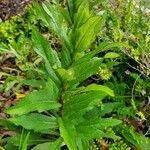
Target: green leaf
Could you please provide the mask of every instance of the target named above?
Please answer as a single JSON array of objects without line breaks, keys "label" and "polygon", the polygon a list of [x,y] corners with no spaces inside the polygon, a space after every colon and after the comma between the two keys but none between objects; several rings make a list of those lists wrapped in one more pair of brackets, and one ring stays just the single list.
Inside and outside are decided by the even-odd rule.
[{"label": "green leaf", "polygon": [[100,112],[100,116],[105,116],[107,114],[112,113],[112,112],[120,107],[122,107],[121,104],[121,102],[114,102],[110,103],[106,102],[108,103],[103,103],[103,104],[102,108]]},{"label": "green leaf", "polygon": [[114,94],[112,90],[105,86],[93,84],[90,85],[86,87],[82,87],[77,89],[78,90],[72,91],[67,91],[64,96],[65,101],[64,104],[64,115],[71,119],[71,120],[78,119],[83,116],[83,115],[94,107],[108,95],[113,96],[114,96]]},{"label": "green leaf", "polygon": [[74,71],[71,69],[66,70],[62,68],[58,69],[57,70],[57,71],[61,78],[63,82],[73,81],[71,80],[75,79],[74,75]]},{"label": "green leaf", "polygon": [[74,17],[74,27],[73,25],[74,30],[75,30],[82,26],[91,16],[89,9],[89,2],[86,0],[84,0],[79,7],[77,12]]},{"label": "green leaf", "polygon": [[124,138],[136,147],[141,150],[148,150],[150,147],[150,140],[143,135],[136,132],[132,129],[130,128],[123,127],[122,130],[122,134]]},{"label": "green leaf", "polygon": [[63,140],[61,137],[59,138],[53,142],[51,142],[50,146],[50,150],[60,150],[61,149],[61,145]]},{"label": "green leaf", "polygon": [[57,8],[60,13],[63,17],[67,24],[70,26],[72,25],[72,21],[69,14],[68,10],[64,8],[63,7],[58,5]]},{"label": "green leaf", "polygon": [[60,15],[58,10],[57,10],[56,6],[49,4],[51,3],[45,2],[43,3],[42,4],[43,8],[47,14],[48,14],[51,19],[50,27],[55,31],[55,34],[56,32],[59,36],[61,34],[62,24],[63,26],[62,21],[63,21],[61,15]]},{"label": "green leaf", "polygon": [[14,130],[15,129],[15,125],[8,121],[9,120],[4,119],[0,119],[0,126],[3,126],[4,129]]},{"label": "green leaf", "polygon": [[109,118],[99,118],[98,120],[97,116],[95,119],[83,120],[83,121],[76,125],[76,128],[78,132],[81,137],[89,140],[95,138],[100,138],[104,137],[107,138],[111,138],[115,139],[119,137],[117,136],[116,135],[111,133],[109,133],[105,132],[107,133],[105,133],[101,130],[106,129],[109,127],[113,127],[120,124],[121,122],[120,120]]},{"label": "green leaf", "polygon": [[57,83],[59,83],[60,82],[58,78],[55,73],[54,69],[56,69],[60,67],[61,67],[61,65],[58,57],[56,51],[52,50],[52,49],[49,44],[47,40],[35,29],[33,29],[32,32],[33,47],[36,53],[40,55],[45,61],[46,65],[48,65],[48,71],[50,75],[51,78]]},{"label": "green leaf", "polygon": [[110,59],[115,58],[116,58],[120,56],[118,53],[112,52],[107,53],[104,57],[105,58],[112,58]]},{"label": "green leaf", "polygon": [[50,150],[50,144],[52,143],[48,142],[46,143],[39,144],[32,148],[31,150]]},{"label": "green leaf", "polygon": [[74,130],[72,126],[68,121],[61,118],[58,118],[59,128],[61,137],[63,138],[65,143],[67,146],[69,150],[77,150],[76,144],[75,143]]},{"label": "green leaf", "polygon": [[81,118],[85,113],[93,108],[97,103],[101,101],[105,98],[107,94],[103,92],[95,91],[86,91],[88,92],[83,92],[75,94],[76,93],[72,94],[74,95],[70,94],[69,95],[65,97],[64,110],[64,115],[68,117],[69,118],[71,119],[69,120],[77,119]]},{"label": "green leaf", "polygon": [[78,148],[80,150],[87,150],[89,147],[89,141],[81,138],[81,137],[78,136],[77,138],[77,142]]},{"label": "green leaf", "polygon": [[114,93],[111,89],[106,86],[94,84],[91,84],[85,88],[84,91],[101,91],[109,95],[114,97]]},{"label": "green leaf", "polygon": [[85,127],[89,127],[87,126],[91,127],[90,126],[101,129],[108,129],[106,128],[111,127],[121,124],[122,121],[117,119],[109,118],[102,118],[96,119],[98,118],[94,119],[86,120],[84,121],[79,123],[78,125],[81,127],[82,125],[83,129]]},{"label": "green leaf", "polygon": [[77,11],[79,7],[83,1],[84,0],[67,0],[68,10],[69,10],[72,21],[74,22],[74,13],[77,12]]},{"label": "green leaf", "polygon": [[95,57],[91,59],[89,59],[89,60],[79,64],[75,65],[73,65],[72,69],[74,70],[74,74],[76,79],[75,78],[76,82],[81,82],[91,76],[97,73],[101,64],[101,59],[100,59],[96,57]]},{"label": "green leaf", "polygon": [[104,57],[105,58],[112,58],[110,59],[116,58],[120,56],[118,53],[112,52],[107,53]]},{"label": "green leaf", "polygon": [[123,47],[126,48],[130,48],[132,47],[127,44],[128,43],[115,42],[117,43],[103,42],[98,46],[97,47],[97,48],[90,52],[85,55],[79,59],[78,60],[78,61],[74,63],[74,65],[78,64],[82,64],[80,63],[87,61],[92,58],[99,53],[103,51],[109,50],[109,49],[117,47],[119,48]]},{"label": "green leaf", "polygon": [[17,103],[16,105],[11,107],[4,111],[9,114],[15,114],[20,115],[35,111],[41,112],[52,109],[57,109],[61,106],[58,102],[59,91],[54,82],[50,79],[48,79],[45,89],[34,92],[28,95]]},{"label": "green leaf", "polygon": [[14,125],[25,127],[23,128],[36,131],[40,131],[49,129],[53,129],[57,128],[56,118],[47,116],[45,115],[40,114],[36,113],[31,113],[31,114],[19,116],[17,117],[15,117],[8,119],[10,122],[16,124]]},{"label": "green leaf", "polygon": [[61,66],[61,64],[58,57],[57,52],[52,49],[49,43],[36,29],[32,29],[32,35],[33,45],[35,52],[41,56],[44,60],[49,62],[53,68],[60,68]]},{"label": "green leaf", "polygon": [[72,61],[71,59],[71,55],[72,47],[68,41],[67,37],[66,39],[62,37],[62,44],[63,42],[62,47],[61,55],[62,61],[61,59],[63,69],[64,68],[68,68],[70,65]]},{"label": "green leaf", "polygon": [[[42,137],[40,133],[36,133],[38,134],[30,132],[30,134],[28,138],[27,145],[29,146],[38,144],[46,142],[49,142],[49,139],[46,139]],[[11,137],[4,138],[3,141],[4,142],[10,143],[16,146],[19,146],[20,145],[21,133],[16,131],[16,135]],[[25,131],[22,137],[22,139],[26,139],[25,138],[28,133],[28,131]]]},{"label": "green leaf", "polygon": [[40,80],[30,79],[32,80],[21,80],[20,82],[26,85],[27,85],[37,88],[41,88],[45,86],[45,85],[44,81]]},{"label": "green leaf", "polygon": [[86,23],[81,26],[77,31],[76,29],[75,38],[76,36],[75,41],[76,41],[75,52],[81,52],[87,50],[91,44],[94,40],[96,35],[100,29],[100,25],[103,19],[100,17],[99,17],[95,16],[97,17],[92,17],[88,19]]},{"label": "green leaf", "polygon": [[[15,146],[13,144],[10,143],[7,143],[5,146],[5,147],[4,147],[5,149],[4,150],[12,150],[13,149],[13,150],[18,150],[18,147],[17,146]],[[2,150],[3,150],[3,149]]]},{"label": "green leaf", "polygon": [[51,25],[51,20],[49,16],[39,4],[40,3],[38,3],[34,1],[33,3],[33,7],[35,11],[37,19],[39,19],[43,21],[47,27],[50,27]]},{"label": "green leaf", "polygon": [[98,138],[105,138],[118,139],[119,137],[112,133],[108,133],[104,132],[101,130],[97,128],[90,126],[92,127],[82,127],[78,126],[77,128],[76,126],[77,131],[79,134],[79,135],[82,139],[89,140],[95,139]]},{"label": "green leaf", "polygon": [[29,138],[30,134],[30,132],[28,132],[22,142],[20,146],[22,147],[19,149],[23,150],[27,150],[27,142]]},{"label": "green leaf", "polygon": [[[53,6],[47,2],[45,2],[44,4],[43,2],[43,7],[47,14],[50,16],[51,20],[51,27],[54,31],[60,38],[62,44],[61,59],[62,65],[65,69],[66,68],[71,64],[71,53],[73,49],[72,48],[71,41],[70,43],[70,38],[68,32],[68,31],[65,24],[63,22],[63,17],[68,20],[69,18],[67,17],[69,17],[67,13],[67,11],[65,11],[62,7],[61,11],[60,9],[57,9],[60,7]],[[62,14],[59,12],[62,11],[63,11],[63,16],[62,18]]]}]

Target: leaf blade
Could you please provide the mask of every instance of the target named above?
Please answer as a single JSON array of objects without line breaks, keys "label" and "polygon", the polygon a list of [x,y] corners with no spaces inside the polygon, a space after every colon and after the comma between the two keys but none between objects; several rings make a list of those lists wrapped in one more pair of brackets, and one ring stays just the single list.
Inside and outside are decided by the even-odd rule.
[{"label": "leaf blade", "polygon": [[46,87],[42,90],[37,91],[32,93],[28,95],[16,104],[16,105],[9,108],[5,110],[6,113],[11,114],[15,114],[20,115],[35,111],[37,111],[41,112],[47,110],[53,109],[57,109],[61,106],[58,102],[59,91],[55,83],[50,79],[49,79],[46,84]]}]

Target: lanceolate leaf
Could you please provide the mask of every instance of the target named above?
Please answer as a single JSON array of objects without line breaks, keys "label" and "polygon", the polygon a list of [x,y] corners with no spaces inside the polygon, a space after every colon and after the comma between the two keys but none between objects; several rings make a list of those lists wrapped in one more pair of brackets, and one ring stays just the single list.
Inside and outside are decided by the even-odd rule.
[{"label": "lanceolate leaf", "polygon": [[65,119],[66,120],[59,118],[58,117],[59,128],[61,137],[63,138],[65,143],[69,149],[70,150],[77,150],[77,148],[75,142],[75,136],[74,133],[75,135],[74,131],[75,132],[73,127],[72,124],[71,125],[69,121]]},{"label": "lanceolate leaf", "polygon": [[48,15],[40,5],[36,2],[34,2],[33,5],[34,8],[36,13],[37,18],[42,20],[45,24],[48,28],[49,27],[51,22],[50,20],[51,20],[49,16]]},{"label": "lanceolate leaf", "polygon": [[[71,53],[73,49],[72,48],[69,36],[67,33],[69,31],[67,31],[65,26],[64,25],[63,21],[66,20],[69,24],[71,23],[70,16],[68,16],[68,12],[64,8],[57,6],[59,7],[49,5],[46,1],[44,4],[43,2],[43,7],[47,14],[50,16],[51,20],[51,27],[54,31],[59,37],[61,41],[62,45],[61,58],[61,62],[63,67],[68,67],[71,63]],[[62,13],[64,14],[61,14]]]},{"label": "lanceolate leaf", "polygon": [[33,45],[35,52],[37,52],[45,61],[45,62],[49,67],[48,66],[48,71],[50,75],[50,76],[54,81],[58,83],[60,82],[58,78],[55,73],[53,68],[57,69],[57,68],[61,67],[61,64],[58,57],[56,52],[53,50],[52,49],[49,44],[47,40],[35,29],[32,30],[32,35]]},{"label": "lanceolate leaf", "polygon": [[72,61],[71,59],[72,47],[68,41],[68,40],[64,34],[62,37],[62,44],[63,42],[62,47],[61,55],[62,61],[61,59],[62,65],[64,68],[68,68],[70,65]]},{"label": "lanceolate leaf", "polygon": [[88,86],[82,91],[100,91],[105,93],[111,96],[114,96],[114,92],[109,88],[106,86],[94,84],[92,84]]},{"label": "lanceolate leaf", "polygon": [[119,42],[115,43],[106,42],[102,42],[97,48],[90,52],[85,55],[79,59],[79,60],[74,63],[74,65],[77,64],[79,64],[83,62],[87,61],[92,58],[99,53],[103,51],[109,50],[109,49],[117,47],[120,48],[122,47],[127,48],[131,48],[127,43],[123,43]]},{"label": "lanceolate leaf", "polygon": [[52,109],[56,109],[60,107],[60,104],[56,101],[58,101],[59,91],[54,82],[50,79],[49,79],[46,84],[46,85],[45,89],[36,92],[32,92],[32,93],[28,95],[16,104],[16,105],[11,107],[4,111],[7,113],[10,114],[15,114],[20,115],[35,111],[39,111],[40,112]]},{"label": "lanceolate leaf", "polygon": [[57,6],[57,8],[60,13],[63,17],[67,24],[70,26],[72,25],[72,21],[69,14],[68,10],[60,6]]},{"label": "lanceolate leaf", "polygon": [[84,0],[81,5],[80,5],[78,10],[75,16],[74,17],[74,25],[73,26],[74,30],[75,30],[81,27],[91,16],[89,9],[89,2],[86,0]]},{"label": "lanceolate leaf", "polygon": [[[36,133],[30,132],[30,133],[27,143],[29,147],[30,146],[46,142],[49,142],[49,139],[44,139],[46,138],[42,137],[40,133]],[[22,136],[22,133],[18,131],[16,131],[16,135],[11,137],[7,137],[7,138],[2,140],[2,142],[6,142],[7,140],[8,143],[12,143],[13,145],[18,146],[20,145],[20,141],[21,137],[22,139],[26,139],[25,138],[28,132],[29,134],[29,131],[27,131],[25,130],[24,134]]]},{"label": "lanceolate leaf", "polygon": [[32,32],[32,36],[34,49],[37,53],[38,54],[43,58],[44,58],[45,61],[49,61],[49,62],[53,68],[54,66],[58,68],[61,67],[61,64],[58,57],[57,52],[52,49],[48,41],[35,29],[33,29]]},{"label": "lanceolate leaf", "polygon": [[47,2],[43,3],[42,5],[45,11],[49,16],[51,19],[51,27],[55,32],[56,33],[59,35],[60,35],[62,26],[62,18],[56,8],[56,6],[53,6],[51,5]]},{"label": "lanceolate leaf", "polygon": [[86,120],[82,122],[81,122],[78,124],[79,126],[84,128],[85,127],[89,127],[87,126],[91,127],[90,126],[98,128],[102,130],[102,129],[106,129],[106,128],[115,126],[121,124],[119,123],[123,122],[117,119],[109,118],[102,118],[96,119],[98,118],[94,119]]},{"label": "lanceolate leaf", "polygon": [[25,85],[29,85],[29,86],[37,88],[41,88],[45,86],[45,82],[41,80],[32,79],[30,80],[20,80],[20,82],[21,82]]},{"label": "lanceolate leaf", "polygon": [[78,9],[78,8],[81,4],[83,1],[84,0],[67,0],[67,3],[70,14],[72,21],[74,21],[74,15]]},{"label": "lanceolate leaf", "polygon": [[97,16],[98,17],[92,17],[87,20],[85,24],[84,24],[76,31],[75,35],[76,39],[75,37],[76,42],[75,51],[77,52],[81,52],[87,50],[87,49],[91,44],[95,38],[96,35],[100,29],[100,23],[102,20],[102,18]]},{"label": "lanceolate leaf", "polygon": [[36,113],[31,113],[31,114],[19,116],[18,117],[10,118],[9,121],[15,124],[15,125],[24,127],[26,129],[37,131],[47,130],[49,129],[53,129],[57,128],[56,118],[47,116],[45,115],[40,114]]}]

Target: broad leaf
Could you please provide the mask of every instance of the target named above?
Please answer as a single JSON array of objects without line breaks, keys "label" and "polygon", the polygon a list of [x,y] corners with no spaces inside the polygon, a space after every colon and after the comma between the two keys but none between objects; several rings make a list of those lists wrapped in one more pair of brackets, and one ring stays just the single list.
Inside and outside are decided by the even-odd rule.
[{"label": "broad leaf", "polygon": [[56,118],[47,116],[45,115],[40,114],[36,113],[30,113],[32,114],[24,115],[20,116],[11,118],[9,119],[8,120],[18,126],[21,126],[25,128],[26,129],[37,131],[47,130],[49,129],[53,129],[57,128]]},{"label": "broad leaf", "polygon": [[71,68],[75,71],[74,72],[76,82],[81,82],[91,76],[97,73],[101,64],[101,59],[100,59],[96,57],[95,57],[91,59],[89,59],[89,60],[82,63],[76,65]]},{"label": "broad leaf", "polygon": [[56,109],[60,107],[60,104],[56,101],[58,101],[58,97],[59,93],[58,89],[55,84],[51,79],[49,79],[46,84],[46,85],[45,89],[34,92],[28,95],[16,104],[16,105],[11,107],[4,111],[9,114],[15,114],[20,115],[35,111],[39,111],[40,112],[52,109]]},{"label": "broad leaf", "polygon": [[89,92],[85,92],[75,95],[70,96],[72,95],[69,96],[71,97],[67,96],[68,98],[69,99],[65,99],[64,108],[64,115],[69,117],[71,119],[69,120],[78,119],[83,116],[86,112],[90,110],[97,104],[105,98],[107,94],[103,92],[95,91],[87,91]]}]

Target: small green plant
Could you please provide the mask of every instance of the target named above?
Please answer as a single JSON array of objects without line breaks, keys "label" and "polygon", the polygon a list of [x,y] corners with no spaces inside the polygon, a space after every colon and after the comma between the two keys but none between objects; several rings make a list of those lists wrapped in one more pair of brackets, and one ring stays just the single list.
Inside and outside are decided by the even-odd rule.
[{"label": "small green plant", "polygon": [[[67,0],[62,4],[59,0],[55,0],[50,3],[46,2],[42,3],[42,7],[35,2],[34,7],[37,13],[37,17],[42,20],[49,30],[53,32],[59,39],[58,43],[61,50],[59,51],[51,46],[46,38],[35,28],[32,29],[32,39],[34,51],[41,57],[36,70],[37,76],[40,78],[24,81],[25,84],[35,87],[34,91],[22,98],[17,104],[3,111],[11,117],[6,120],[0,118],[0,126],[3,126],[7,130],[14,131],[14,136],[3,138],[2,141],[7,143],[5,147],[7,150],[11,149],[28,150],[26,149],[39,150],[57,150],[61,149],[78,150],[98,149],[104,146],[100,139],[104,139],[113,140],[115,144],[111,147],[116,147],[122,139],[126,140],[121,147],[130,149],[125,143],[129,143],[143,150],[149,147],[150,143],[148,139],[140,134],[136,133],[134,129],[127,128],[127,125],[122,123],[121,119],[128,115],[132,116],[132,110],[128,107],[124,108],[125,104],[122,98],[118,100],[113,91],[108,86],[89,82],[90,77],[99,75],[102,80],[107,80],[110,78],[114,78],[108,67],[119,63],[113,60],[121,56],[118,53],[106,51],[116,47],[124,47],[131,48],[125,43],[121,43],[122,35],[120,32],[119,39],[115,37],[115,43],[110,43],[109,41],[99,42],[95,40],[105,22],[106,16],[105,12],[98,12],[96,6],[105,2],[97,0],[95,1],[83,0]],[[115,81],[115,84],[111,83],[114,90],[118,92],[118,95],[126,92],[126,84]],[[116,120],[117,112],[120,116]],[[106,55],[102,56],[101,57],[101,52]],[[122,90],[119,89],[121,86]]]},{"label": "small green plant", "polygon": [[[30,66],[29,59],[31,59],[30,55],[33,55],[33,51],[31,51],[32,47],[32,44],[30,39],[31,35],[31,28],[37,24],[37,19],[36,21],[34,13],[32,9],[32,5],[29,5],[26,10],[25,14],[24,14],[21,16],[15,16],[11,18],[11,19],[1,23],[0,26],[0,54],[11,55],[15,60],[16,64],[19,69],[24,71],[28,70]],[[32,15],[32,19],[31,17]]]},{"label": "small green plant", "polygon": [[[4,111],[12,116],[6,121],[3,122],[8,125],[11,124],[12,129],[16,132],[16,136],[7,138],[8,143],[14,144],[15,146],[19,146],[19,138],[28,140],[28,146],[40,143],[46,142],[47,141],[36,141],[37,138],[41,139],[43,135],[50,137],[49,144],[43,143],[43,147],[45,144],[52,149],[56,150],[65,145],[71,150],[84,149],[84,150],[88,149],[88,141],[92,139],[104,137],[109,138],[119,138],[114,134],[105,132],[105,129],[119,125],[122,121],[111,118],[102,118],[97,114],[91,116],[92,109],[96,107],[98,103],[108,96],[114,96],[113,91],[104,85],[90,84],[82,87],[81,83],[98,72],[103,59],[95,56],[103,49],[107,50],[112,47],[121,46],[127,46],[123,43],[110,44],[108,43],[102,43],[95,49],[89,51],[91,45],[94,41],[97,34],[102,26],[104,21],[104,17],[96,15],[90,10],[90,4],[88,0],[84,1],[79,0],[77,1],[67,1],[67,7],[62,7],[58,2],[52,5],[47,2],[43,3],[43,8],[36,4],[35,6],[39,16],[46,24],[50,28],[57,34],[60,39],[62,49],[60,53],[53,50],[46,39],[35,29],[32,30],[33,48],[43,59],[44,63],[40,65],[41,75],[45,85],[41,90],[35,91],[28,95],[15,105]],[[24,133],[25,137],[21,134],[21,126],[25,129]],[[35,140],[34,138],[37,133],[39,133]],[[19,127],[17,131],[15,125]]]}]

